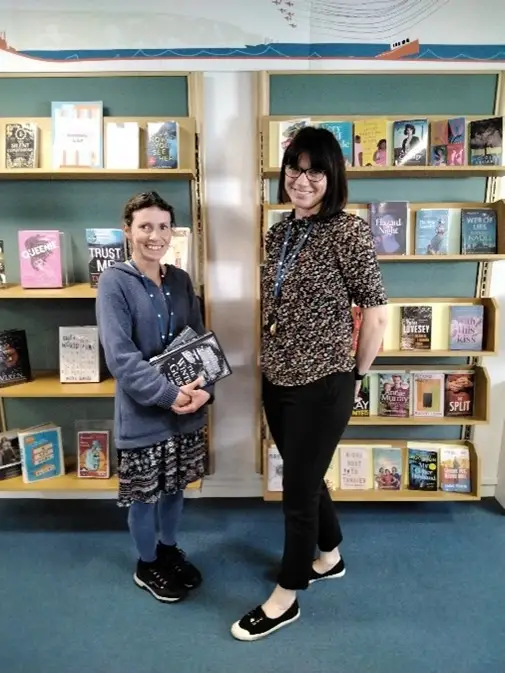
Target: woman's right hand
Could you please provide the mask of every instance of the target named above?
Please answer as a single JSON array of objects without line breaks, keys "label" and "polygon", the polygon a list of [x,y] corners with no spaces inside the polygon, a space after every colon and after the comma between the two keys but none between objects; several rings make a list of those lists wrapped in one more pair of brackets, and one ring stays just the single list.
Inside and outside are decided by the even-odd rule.
[{"label": "woman's right hand", "polygon": [[183,409],[189,405],[192,401],[191,392],[203,384],[203,378],[199,378],[194,381],[188,384],[181,387],[174,403],[171,408],[176,413],[181,413]]},{"label": "woman's right hand", "polygon": [[191,397],[187,394],[181,391],[178,394],[173,406],[176,407],[182,407],[188,405],[191,401]]}]

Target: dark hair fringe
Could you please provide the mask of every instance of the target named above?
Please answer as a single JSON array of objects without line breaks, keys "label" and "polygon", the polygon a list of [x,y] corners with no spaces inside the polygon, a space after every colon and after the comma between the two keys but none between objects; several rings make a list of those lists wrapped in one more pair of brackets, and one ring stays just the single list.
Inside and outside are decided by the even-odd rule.
[{"label": "dark hair fringe", "polygon": [[131,197],[125,205],[123,211],[123,218],[124,222],[127,226],[131,226],[134,215],[137,211],[152,207],[156,207],[170,214],[171,226],[172,227],[176,226],[176,224],[174,208],[155,191],[149,192],[142,192]]}]

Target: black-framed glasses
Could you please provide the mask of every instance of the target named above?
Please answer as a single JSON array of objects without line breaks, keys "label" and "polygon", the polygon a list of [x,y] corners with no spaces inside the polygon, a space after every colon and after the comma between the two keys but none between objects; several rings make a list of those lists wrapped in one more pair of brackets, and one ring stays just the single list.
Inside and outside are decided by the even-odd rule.
[{"label": "black-framed glasses", "polygon": [[299,177],[303,172],[309,181],[314,182],[318,182],[322,180],[325,176],[325,172],[316,170],[311,168],[307,169],[303,169],[296,167],[286,166],[285,171],[286,175],[291,178],[295,179]]}]

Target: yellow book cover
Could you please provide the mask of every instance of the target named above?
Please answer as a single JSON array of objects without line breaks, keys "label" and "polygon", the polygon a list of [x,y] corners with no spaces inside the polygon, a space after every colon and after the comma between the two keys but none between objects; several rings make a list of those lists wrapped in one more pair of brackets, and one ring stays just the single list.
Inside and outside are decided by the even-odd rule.
[{"label": "yellow book cover", "polygon": [[389,165],[388,156],[388,124],[387,120],[379,118],[372,118],[354,122],[354,165],[358,167],[373,166],[385,166]]}]

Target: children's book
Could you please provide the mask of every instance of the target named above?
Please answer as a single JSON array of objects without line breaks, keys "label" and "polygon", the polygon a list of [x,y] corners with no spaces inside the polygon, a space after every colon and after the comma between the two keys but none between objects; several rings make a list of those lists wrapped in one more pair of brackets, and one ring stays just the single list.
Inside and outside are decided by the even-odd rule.
[{"label": "children's book", "polygon": [[65,474],[65,469],[61,433],[61,428],[51,423],[47,423],[24,430],[18,433],[22,462],[23,482],[31,483],[61,476]]}]

